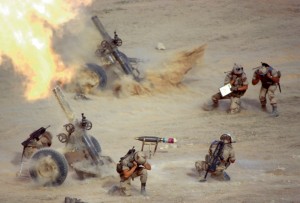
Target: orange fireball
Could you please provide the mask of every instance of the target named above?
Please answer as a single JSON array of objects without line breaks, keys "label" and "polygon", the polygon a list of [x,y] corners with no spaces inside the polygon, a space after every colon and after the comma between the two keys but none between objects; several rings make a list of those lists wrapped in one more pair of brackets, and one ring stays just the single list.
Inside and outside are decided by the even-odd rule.
[{"label": "orange fireball", "polygon": [[45,98],[50,94],[52,82],[59,81],[69,81],[73,74],[70,68],[67,68],[61,60],[59,55],[55,53],[52,47],[52,41],[53,31],[76,16],[78,9],[91,3],[91,0],[84,1],[80,0],[1,0],[0,5],[0,20],[1,24],[0,37],[1,46],[0,47],[0,55],[5,55],[12,59],[14,65],[15,71],[26,77],[25,86],[25,91],[24,95],[27,100],[33,100]]}]

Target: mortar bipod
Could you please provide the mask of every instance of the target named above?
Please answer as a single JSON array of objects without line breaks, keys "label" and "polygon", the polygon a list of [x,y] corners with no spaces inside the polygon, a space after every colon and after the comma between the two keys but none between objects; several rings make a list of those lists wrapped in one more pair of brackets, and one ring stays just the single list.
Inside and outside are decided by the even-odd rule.
[{"label": "mortar bipod", "polygon": [[[153,156],[154,156],[155,153],[157,149],[158,144],[160,141],[160,139],[157,139],[154,143],[153,141],[151,142],[148,141],[147,143],[146,138],[143,138],[142,142],[142,146],[141,151],[144,151],[144,147],[145,145],[149,145],[149,159]],[[152,145],[154,145],[154,150],[152,153]]]}]

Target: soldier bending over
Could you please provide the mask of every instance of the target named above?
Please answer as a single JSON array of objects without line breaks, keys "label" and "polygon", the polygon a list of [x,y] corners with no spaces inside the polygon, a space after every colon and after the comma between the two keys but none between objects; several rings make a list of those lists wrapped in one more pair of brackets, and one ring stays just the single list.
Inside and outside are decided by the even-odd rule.
[{"label": "soldier bending over", "polygon": [[261,104],[262,110],[266,111],[266,105],[267,101],[266,96],[267,94],[269,99],[272,107],[272,116],[275,117],[279,116],[279,114],[277,110],[277,101],[275,97],[275,92],[277,88],[277,84],[280,88],[280,83],[279,83],[281,75],[281,73],[273,68],[269,65],[265,63],[261,62],[262,65],[257,68],[256,70],[253,74],[252,83],[254,85],[258,84],[259,81],[261,81],[261,87],[259,95],[259,99]]},{"label": "soldier bending over", "polygon": [[131,179],[135,180],[133,179],[139,176],[140,177],[141,185],[141,194],[146,196],[147,170],[151,170],[151,165],[147,162],[146,155],[141,151],[136,152],[134,151],[129,151],[125,156],[121,158],[120,162],[117,165],[117,170],[120,175],[120,191],[121,195],[130,196],[131,196]]},{"label": "soldier bending over", "polygon": [[40,135],[37,139],[33,139],[29,140],[29,142],[25,144],[23,154],[24,157],[28,159],[39,149],[46,147],[50,147],[52,143],[52,136],[50,132],[49,131],[45,131],[44,133]]}]

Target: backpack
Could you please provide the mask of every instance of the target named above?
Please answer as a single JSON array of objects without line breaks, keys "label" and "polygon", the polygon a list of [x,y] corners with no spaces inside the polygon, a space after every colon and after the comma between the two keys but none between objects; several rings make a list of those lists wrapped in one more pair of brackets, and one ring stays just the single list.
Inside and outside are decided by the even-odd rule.
[{"label": "backpack", "polygon": [[117,163],[116,167],[116,171],[120,174],[123,172],[122,167],[121,161]]},{"label": "backpack", "polygon": [[281,78],[281,71],[278,70],[277,72],[278,78]]},{"label": "backpack", "polygon": [[277,77],[280,78],[281,78],[281,71],[278,70],[273,68],[274,67],[269,66],[268,68],[268,72],[272,73],[273,70],[275,70],[277,74]]},{"label": "backpack", "polygon": [[116,166],[116,170],[120,175],[123,171],[122,166],[122,163],[121,162],[126,158],[132,154],[136,153],[135,152],[134,146],[133,148],[129,150],[125,156],[121,157],[119,161]]}]

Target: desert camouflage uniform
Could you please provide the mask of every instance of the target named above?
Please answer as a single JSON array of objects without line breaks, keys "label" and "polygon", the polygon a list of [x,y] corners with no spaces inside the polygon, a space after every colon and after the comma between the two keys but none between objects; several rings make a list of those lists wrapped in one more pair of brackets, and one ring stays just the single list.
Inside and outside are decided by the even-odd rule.
[{"label": "desert camouflage uniform", "polygon": [[[267,100],[266,101],[266,96],[268,93],[268,97],[272,106],[277,106],[277,101],[275,96],[275,92],[277,88],[277,87],[276,83],[269,78],[268,78],[266,74],[263,76],[259,76],[260,82],[261,80],[261,87],[259,95],[259,99],[262,106],[266,106]],[[269,70],[272,76],[274,77],[278,77],[278,72],[273,68],[269,68]],[[256,80],[256,79],[258,76],[257,72],[256,70],[253,74],[253,76],[252,80]]]},{"label": "desert camouflage uniform", "polygon": [[24,157],[29,159],[35,151],[36,152],[38,149],[46,147],[50,147],[52,143],[52,136],[47,130],[44,134],[40,135],[39,139],[38,141],[34,140],[30,141],[30,143],[25,147],[24,152]]},{"label": "desert camouflage uniform", "polygon": [[[120,188],[123,195],[130,196],[131,194],[131,178],[133,181],[136,177],[140,176],[140,180],[142,184],[146,184],[147,180],[147,169],[146,169],[143,167],[137,167],[134,173],[127,179],[126,180],[121,172],[120,177]],[[122,166],[122,170],[129,170],[131,169],[133,165],[132,163],[134,160],[133,155],[127,157],[121,161]]]},{"label": "desert camouflage uniform", "polygon": [[[224,146],[222,154],[223,158],[224,158],[222,162],[221,160],[220,163],[216,168],[216,171],[210,171],[212,177],[215,177],[219,179],[223,179],[224,175],[223,177],[224,170],[228,168],[230,164],[231,163],[235,162],[235,153],[231,143],[225,143]],[[208,164],[213,157],[212,158],[213,153],[216,148],[218,144],[218,141],[214,141],[210,146],[209,150],[209,154],[206,155],[205,160],[206,161],[196,161],[195,164],[196,169],[201,177],[202,176],[203,176],[205,172],[206,172],[208,168]]]},{"label": "desert camouflage uniform", "polygon": [[[231,100],[230,107],[230,113],[236,113],[240,111],[241,101],[240,102],[240,97],[243,96],[246,91],[246,90],[242,91],[234,91],[231,93],[223,97],[220,92],[219,92],[212,96],[212,100],[215,105],[217,105],[219,100],[225,99],[229,99]],[[224,85],[228,84],[232,81],[234,81],[235,82],[231,85],[238,88],[243,86],[248,85],[248,81],[245,73],[244,72],[240,75],[235,75],[232,70],[231,72],[227,73],[224,81]]]}]

